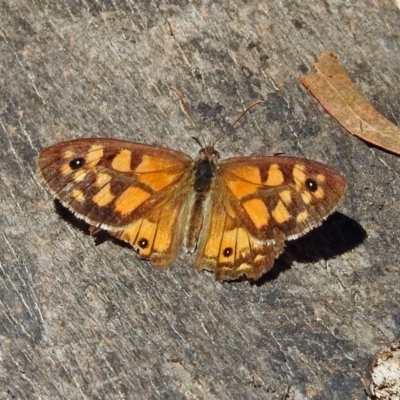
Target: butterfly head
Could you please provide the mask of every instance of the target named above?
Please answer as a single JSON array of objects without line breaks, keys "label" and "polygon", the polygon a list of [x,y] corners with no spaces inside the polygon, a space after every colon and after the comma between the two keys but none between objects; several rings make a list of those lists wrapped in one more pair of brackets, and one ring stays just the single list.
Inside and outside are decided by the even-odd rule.
[{"label": "butterfly head", "polygon": [[206,145],[201,143],[201,141],[196,137],[191,137],[199,144],[200,148],[199,153],[200,159],[212,161],[211,162],[216,165],[217,162],[220,156],[220,154],[215,148],[216,140],[212,141]]}]

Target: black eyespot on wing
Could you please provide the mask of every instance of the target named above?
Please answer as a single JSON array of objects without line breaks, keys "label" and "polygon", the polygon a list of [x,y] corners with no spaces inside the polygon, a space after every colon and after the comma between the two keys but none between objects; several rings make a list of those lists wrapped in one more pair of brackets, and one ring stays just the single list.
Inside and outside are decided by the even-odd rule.
[{"label": "black eyespot on wing", "polygon": [[144,249],[148,247],[149,243],[147,239],[143,238],[139,240],[138,244],[140,248]]},{"label": "black eyespot on wing", "polygon": [[305,181],[305,185],[307,189],[311,192],[313,192],[317,191],[318,187],[318,185],[316,181],[310,178],[309,178]]},{"label": "black eyespot on wing", "polygon": [[228,247],[224,249],[223,254],[224,257],[230,257],[232,255],[233,251],[234,250],[230,247]]},{"label": "black eyespot on wing", "polygon": [[85,163],[85,159],[80,157],[78,158],[72,159],[69,163],[69,165],[72,170],[76,170],[83,167]]}]

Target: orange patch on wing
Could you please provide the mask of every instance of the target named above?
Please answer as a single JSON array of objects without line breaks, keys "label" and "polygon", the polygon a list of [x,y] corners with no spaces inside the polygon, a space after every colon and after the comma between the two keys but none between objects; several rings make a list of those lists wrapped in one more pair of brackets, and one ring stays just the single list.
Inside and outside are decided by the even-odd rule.
[{"label": "orange patch on wing", "polygon": [[158,223],[157,233],[154,244],[154,251],[161,253],[166,253],[169,249],[174,236],[174,231],[178,228],[170,221],[175,221],[177,218],[177,214],[181,211],[177,208],[168,207],[164,208],[160,216]]},{"label": "orange patch on wing", "polygon": [[112,178],[109,174],[105,173],[98,173],[96,176],[96,180],[95,185],[100,188],[107,184],[108,183],[112,180]]},{"label": "orange patch on wing", "polygon": [[249,237],[246,230],[242,228],[238,228],[236,243],[237,241],[238,250],[238,254],[239,252],[241,256],[243,251],[244,250],[249,250],[250,246]]},{"label": "orange patch on wing", "polygon": [[237,267],[236,270],[238,272],[247,272],[251,270],[252,268],[252,266],[246,263],[243,263]]},{"label": "orange patch on wing", "polygon": [[302,189],[305,181],[306,179],[306,172],[305,174],[306,166],[303,164],[295,164],[292,171],[293,176],[296,186],[298,190]]},{"label": "orange patch on wing", "polygon": [[90,164],[90,168],[92,168],[96,166],[103,156],[104,154],[104,150],[103,146],[98,144],[93,144],[95,145],[92,145],[87,154],[85,157],[86,164]]},{"label": "orange patch on wing", "polygon": [[124,191],[117,199],[115,205],[115,210],[122,214],[129,214],[150,197],[150,194],[146,191],[138,187],[132,186]]},{"label": "orange patch on wing", "polygon": [[296,216],[296,222],[298,223],[302,223],[307,220],[308,216],[309,215],[307,210],[305,210],[301,212]]},{"label": "orange patch on wing", "polygon": [[111,165],[114,170],[121,172],[130,172],[131,170],[131,161],[132,153],[131,151],[126,149],[122,149],[114,158],[112,161]]},{"label": "orange patch on wing", "polygon": [[236,198],[240,199],[250,194],[251,194],[255,193],[258,189],[260,185],[254,184],[254,183],[242,180],[237,180],[231,179],[233,180],[226,180],[226,182],[228,186],[233,193]]},{"label": "orange patch on wing", "polygon": [[311,193],[307,191],[303,191],[301,194],[301,197],[303,201],[306,205],[310,204],[312,200],[312,195]]},{"label": "orange patch on wing", "polygon": [[231,172],[241,179],[245,181],[255,182],[259,182],[261,183],[259,168],[252,166],[241,166],[237,168],[232,168]]},{"label": "orange patch on wing", "polygon": [[88,171],[79,171],[79,170],[75,172],[73,176],[73,180],[76,182],[81,182],[85,179],[87,172]]},{"label": "orange patch on wing", "polygon": [[325,196],[325,191],[320,187],[316,190],[318,191],[313,192],[313,195],[319,200],[323,199]]},{"label": "orange patch on wing", "polygon": [[292,200],[292,191],[290,190],[284,190],[280,192],[279,191],[279,195],[282,200],[283,201],[285,205],[287,205],[291,204]]},{"label": "orange patch on wing", "polygon": [[[325,196],[325,192],[323,188],[319,185],[317,190],[312,194],[319,200],[323,199]],[[326,179],[325,175],[321,174],[317,174],[316,180],[317,178],[317,183],[321,184],[325,183]]]},{"label": "orange patch on wing", "polygon": [[172,167],[176,167],[176,162],[172,158],[172,160],[155,156],[148,155],[144,155],[139,165],[135,168],[135,172],[140,173],[159,171],[163,171],[167,169]]},{"label": "orange patch on wing", "polygon": [[290,219],[290,215],[286,207],[282,201],[283,200],[279,200],[277,204],[277,205],[272,212],[272,214],[274,218],[276,221],[277,222],[281,224],[286,222]]},{"label": "orange patch on wing", "polygon": [[325,175],[321,174],[317,174],[317,178],[318,182],[322,182],[322,183],[326,181],[326,179]]},{"label": "orange patch on wing", "polygon": [[167,252],[171,244],[172,239],[173,235],[172,229],[172,225],[167,229],[163,229],[157,232],[156,241],[155,239],[154,248],[155,250],[160,253]]},{"label": "orange patch on wing", "polygon": [[79,189],[74,189],[71,194],[71,197],[75,200],[82,203],[85,199],[84,193]]},{"label": "orange patch on wing", "polygon": [[250,246],[249,237],[245,229],[241,228],[238,228],[237,231],[237,240],[236,238],[237,248],[236,253],[237,257],[244,257],[248,255],[249,253]]},{"label": "orange patch on wing", "polygon": [[[204,254],[206,258],[217,259],[219,255],[220,247],[221,242],[225,223],[225,218],[218,214],[214,214],[211,223],[210,228],[207,233],[208,236],[206,240],[206,244],[204,250]],[[201,267],[201,265],[198,266]]]},{"label": "orange patch on wing", "polygon": [[214,259],[218,258],[220,246],[221,238],[222,238],[222,234],[221,230],[217,235],[216,233],[211,231],[210,236],[207,241],[206,248],[205,246],[204,253],[205,257],[212,259]]},{"label": "orange patch on wing", "polygon": [[271,164],[268,171],[268,176],[266,181],[265,184],[269,186],[278,186],[283,184],[284,182],[284,177],[282,172],[278,164]]},{"label": "orange patch on wing", "polygon": [[[206,246],[204,250],[204,256],[207,258],[211,259],[215,259],[218,257],[219,249],[219,242],[218,242],[215,240],[211,240],[209,239]],[[203,266],[199,265],[200,268]]]},{"label": "orange patch on wing", "polygon": [[261,263],[266,257],[265,255],[259,254],[255,257],[254,262],[257,263]]},{"label": "orange patch on wing", "polygon": [[74,152],[70,150],[67,150],[63,152],[63,158],[71,158],[73,157],[75,153]]},{"label": "orange patch on wing", "polygon": [[140,219],[131,223],[124,228],[121,234],[121,239],[129,243],[134,244],[135,244],[141,224],[142,220]]},{"label": "orange patch on wing", "polygon": [[64,175],[69,175],[72,171],[72,170],[69,165],[68,162],[67,164],[63,164],[60,169],[60,172]]},{"label": "orange patch on wing", "polygon": [[243,206],[254,224],[259,229],[268,224],[270,217],[267,206],[265,204],[261,199],[251,199],[243,203]]},{"label": "orange patch on wing", "polygon": [[92,199],[98,206],[102,207],[107,205],[113,201],[115,197],[111,192],[111,187],[110,183],[108,183],[100,189],[93,197]]},{"label": "orange patch on wing", "polygon": [[153,172],[155,173],[150,173],[141,175],[139,178],[140,182],[145,184],[155,191],[159,191],[175,181],[176,177],[176,175],[175,174],[171,174],[164,172]]}]

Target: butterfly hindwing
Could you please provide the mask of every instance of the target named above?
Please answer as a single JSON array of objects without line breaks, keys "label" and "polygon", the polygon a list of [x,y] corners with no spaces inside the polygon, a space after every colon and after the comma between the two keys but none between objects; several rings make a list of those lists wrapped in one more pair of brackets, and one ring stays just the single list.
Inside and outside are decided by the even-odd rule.
[{"label": "butterfly hindwing", "polygon": [[171,265],[177,258],[182,245],[185,232],[186,222],[187,198],[185,192],[178,195],[169,197],[155,207],[148,210],[145,215],[120,228],[110,228],[109,232],[116,237],[133,245],[140,257],[151,261],[155,267],[161,268]]},{"label": "butterfly hindwing", "polygon": [[200,270],[204,269],[214,272],[215,279],[219,281],[239,279],[242,275],[250,279],[256,280],[266,271],[271,268],[274,260],[283,250],[284,246],[283,238],[278,235],[274,238],[268,239],[262,238],[260,239],[251,234],[247,228],[242,224],[241,220],[224,197],[215,195],[212,200],[211,208],[207,222],[202,231],[199,239],[196,257],[196,267]]}]

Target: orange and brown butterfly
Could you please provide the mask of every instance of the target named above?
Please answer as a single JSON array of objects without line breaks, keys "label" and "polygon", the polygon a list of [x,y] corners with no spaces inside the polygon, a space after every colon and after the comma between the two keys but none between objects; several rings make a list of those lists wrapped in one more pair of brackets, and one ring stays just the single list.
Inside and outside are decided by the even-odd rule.
[{"label": "orange and brown butterfly", "polygon": [[196,252],[195,263],[197,269],[213,271],[217,281],[234,280],[243,277],[254,280],[273,267],[274,259],[284,250],[284,241],[297,238],[318,225],[336,208],[346,191],[346,181],[338,172],[320,163],[306,159],[284,156],[231,158],[219,162],[219,154],[213,144],[202,147],[196,160],[181,152],[127,141],[93,138],[73,140],[51,146],[40,153],[39,164],[42,175],[53,193],[65,206],[96,229],[106,230],[112,235],[131,244],[141,258],[149,260],[158,268],[169,266],[176,260],[182,247],[189,253]]}]

